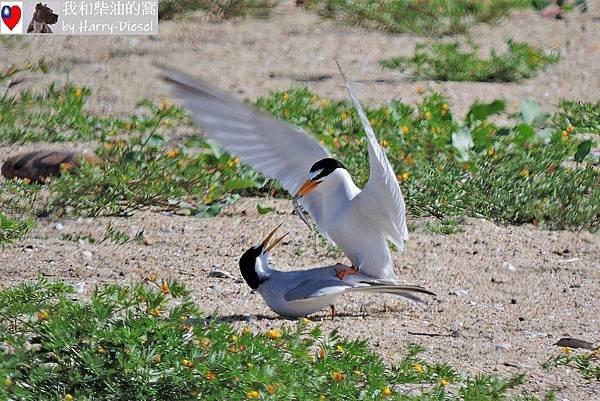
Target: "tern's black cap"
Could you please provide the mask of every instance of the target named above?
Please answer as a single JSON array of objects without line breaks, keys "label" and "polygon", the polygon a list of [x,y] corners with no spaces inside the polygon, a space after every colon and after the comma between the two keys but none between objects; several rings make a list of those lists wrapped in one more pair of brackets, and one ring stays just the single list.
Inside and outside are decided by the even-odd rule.
[{"label": "tern's black cap", "polygon": [[339,168],[346,169],[346,167],[339,161],[333,158],[324,158],[314,163],[310,170],[311,174],[315,172],[320,171],[317,176],[313,177],[312,180],[316,180],[324,177],[330,174],[335,170]]},{"label": "tern's black cap", "polygon": [[258,274],[255,269],[256,259],[262,254],[264,246],[263,244],[259,244],[252,247],[245,251],[243,255],[240,257],[239,264],[240,269],[243,277],[247,284],[254,290],[258,288],[267,278],[261,278]]}]

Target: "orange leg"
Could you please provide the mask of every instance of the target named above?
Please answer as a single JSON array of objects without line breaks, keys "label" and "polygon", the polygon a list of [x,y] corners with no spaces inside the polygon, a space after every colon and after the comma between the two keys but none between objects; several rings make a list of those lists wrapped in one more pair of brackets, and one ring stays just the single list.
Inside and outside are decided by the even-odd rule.
[{"label": "orange leg", "polygon": [[359,274],[359,270],[357,267],[353,266],[352,267],[338,271],[335,276],[341,280],[343,280],[346,275],[354,275]]}]

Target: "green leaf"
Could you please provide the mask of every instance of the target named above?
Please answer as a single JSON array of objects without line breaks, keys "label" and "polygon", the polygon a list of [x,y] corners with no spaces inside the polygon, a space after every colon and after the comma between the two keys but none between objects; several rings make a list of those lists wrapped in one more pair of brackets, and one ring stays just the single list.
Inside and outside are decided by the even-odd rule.
[{"label": "green leaf", "polygon": [[257,188],[258,184],[256,180],[250,179],[228,179],[224,184],[224,192],[229,192],[229,191],[245,189],[253,188]]},{"label": "green leaf", "polygon": [[271,207],[268,207],[264,206],[259,203],[257,203],[257,209],[259,214],[261,215],[269,213],[274,211],[275,209]]},{"label": "green leaf", "polygon": [[535,131],[533,127],[527,124],[519,124],[515,129],[516,136],[514,141],[520,145],[524,144],[530,140],[535,137]]},{"label": "green leaf", "polygon": [[191,209],[191,213],[193,216],[202,217],[214,217],[218,215],[220,213],[221,209],[221,205],[214,203],[216,204],[208,205],[201,205],[194,209]]},{"label": "green leaf", "polygon": [[506,136],[510,134],[510,129],[506,127],[502,127],[496,131],[496,136]]},{"label": "green leaf", "polygon": [[590,153],[592,145],[592,140],[588,139],[589,140],[582,141],[578,146],[574,157],[577,162],[580,163],[583,161],[586,156]]},{"label": "green leaf", "polygon": [[526,99],[521,106],[521,117],[523,121],[527,124],[534,126],[539,126],[543,124],[551,115],[542,110],[540,104],[536,101],[532,99]]},{"label": "green leaf", "polygon": [[223,154],[224,153],[221,146],[216,142],[210,139],[207,139],[206,142],[215,158],[219,159]]},{"label": "green leaf", "polygon": [[505,111],[506,105],[505,100],[496,100],[490,103],[481,103],[477,102],[472,105],[466,117],[468,125],[472,125],[476,121],[484,121],[490,116]]}]

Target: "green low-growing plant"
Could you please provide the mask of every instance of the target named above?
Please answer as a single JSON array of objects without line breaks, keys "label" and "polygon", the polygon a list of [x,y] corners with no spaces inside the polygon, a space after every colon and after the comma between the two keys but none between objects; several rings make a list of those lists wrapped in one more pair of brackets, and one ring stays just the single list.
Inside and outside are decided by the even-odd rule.
[{"label": "green low-growing plant", "polygon": [[[518,224],[527,222],[540,223],[553,228],[581,227],[596,228],[600,225],[600,185],[598,166],[587,156],[591,142],[578,140],[576,130],[571,126],[554,126],[536,102],[526,100],[516,126],[500,127],[488,121],[489,116],[505,111],[505,102],[497,101],[487,104],[474,103],[463,123],[453,118],[446,98],[431,92],[415,110],[400,102],[391,102],[386,106],[375,109],[368,109],[367,114],[401,182],[405,200],[412,214],[442,217],[456,215],[483,217],[497,222]],[[356,179],[358,185],[364,184],[368,176],[368,160],[363,129],[350,102],[331,102],[326,99],[320,99],[305,89],[298,88],[290,92],[278,93],[258,101],[258,106],[271,113],[311,132],[341,160]]]},{"label": "green low-growing plant", "polygon": [[511,10],[530,7],[530,0],[439,0],[429,1],[395,0],[388,1],[376,0],[313,0],[306,3],[307,8],[316,8],[321,16],[371,28],[375,28],[394,33],[409,33],[430,36],[438,36],[465,32],[472,23],[493,22],[507,15]]},{"label": "green low-growing plant", "polygon": [[91,234],[81,233],[65,233],[61,234],[60,238],[65,241],[78,242],[83,241],[92,244],[96,243],[100,244],[106,242],[110,242],[120,246],[134,241],[139,242],[143,242],[144,238],[144,231],[142,230],[138,232],[132,237],[126,233],[115,228],[109,223],[102,238],[97,238]]},{"label": "green low-growing plant", "polygon": [[519,81],[533,76],[536,71],[558,62],[560,55],[553,53],[546,53],[541,49],[533,47],[526,43],[516,42],[509,40],[507,44],[508,48],[507,52],[499,54],[492,49],[490,58],[484,59],[477,54],[477,48],[472,45],[470,49],[461,52],[459,42],[439,43],[431,45],[417,44],[413,57],[398,57],[380,61],[381,65],[387,68],[403,71],[409,70],[412,78],[418,80],[466,81],[503,82]]},{"label": "green low-growing plant", "polygon": [[568,347],[563,347],[561,353],[551,357],[541,365],[545,368],[549,370],[562,366],[566,366],[578,370],[583,377],[587,379],[600,381],[600,347],[593,351],[576,351]]},{"label": "green low-growing plant", "polygon": [[458,221],[451,219],[442,219],[435,222],[428,222],[426,225],[427,230],[431,233],[435,234],[439,234],[448,235],[455,234],[463,231]]},{"label": "green low-growing plant", "polygon": [[[453,116],[446,99],[439,94],[429,93],[415,109],[396,101],[382,107],[367,109],[367,113],[402,185],[409,212],[419,216],[433,215],[439,218],[460,215],[482,217],[501,223],[539,223],[551,228],[597,228],[600,224],[600,184],[597,161],[590,155],[595,141],[585,137],[579,138],[578,129],[569,122],[576,117],[552,116],[530,100],[525,101],[514,126],[498,126],[488,121],[490,116],[504,112],[504,101],[496,101],[486,104],[474,103],[463,122]],[[0,200],[7,212],[53,215],[72,214],[89,216],[110,215],[127,215],[140,208],[151,207],[202,216],[218,215],[222,204],[233,202],[241,195],[258,195],[287,196],[279,187],[225,153],[215,143],[193,135],[179,145],[169,142],[168,133],[189,128],[190,120],[180,107],[143,101],[138,105],[146,110],[125,120],[92,116],[80,105],[82,126],[92,129],[91,122],[102,121],[100,128],[93,130],[100,143],[96,151],[104,162],[97,166],[85,164],[80,168],[63,170],[61,175],[42,185],[21,180],[0,182]],[[369,169],[364,132],[352,106],[348,101],[334,102],[319,97],[302,88],[296,88],[288,92],[274,93],[255,102],[258,107],[311,133],[345,164],[359,186],[366,182]],[[41,127],[46,120],[55,121],[55,116],[49,113],[38,120]],[[37,100],[30,107],[45,107],[37,94],[31,94]],[[23,123],[16,120],[14,130]]]},{"label": "green low-growing plant", "polygon": [[559,110],[553,118],[554,122],[558,125],[565,126],[572,126],[579,131],[600,134],[600,101],[595,103],[589,102],[578,102],[566,100],[562,100],[559,105]]},{"label": "green low-growing plant", "polygon": [[22,221],[11,218],[5,214],[0,210],[0,249],[6,244],[13,241],[18,239],[24,236],[32,226],[32,222],[29,220]]},{"label": "green low-growing plant", "polygon": [[277,3],[271,0],[159,0],[158,17],[162,20],[171,19],[180,15],[200,10],[204,11],[214,19],[219,21],[248,15],[257,18],[267,18],[270,16],[272,9]]},{"label": "green low-growing plant", "polygon": [[[90,94],[90,89],[70,84],[61,88],[51,84],[44,92],[38,93],[31,90],[25,90],[18,96],[10,96],[6,94],[0,98],[0,143],[4,142],[17,143],[45,141],[43,142],[59,142],[81,140],[90,140],[98,138],[101,132],[110,128],[110,124],[108,120],[93,116],[83,109],[86,99]],[[11,72],[12,76],[16,72]]]},{"label": "green low-growing plant", "polygon": [[171,144],[160,134],[161,130],[171,129],[174,124],[187,125],[182,108],[164,103],[156,106],[150,102],[142,102],[137,106],[146,108],[147,112],[132,116],[129,121],[106,119],[107,126],[114,127],[99,132],[100,145],[95,151],[104,162],[100,165],[84,164],[78,169],[65,169],[44,186],[20,180],[0,182],[0,199],[17,211],[34,210],[37,215],[53,215],[74,214],[88,216],[112,215],[123,216],[142,208],[150,206],[173,210],[185,209],[187,214],[205,216],[218,214],[221,204],[235,201],[236,197],[230,195],[235,191],[245,194],[264,186],[266,180],[250,169],[240,165],[239,160],[226,155],[213,144],[200,137],[192,137],[182,145]]},{"label": "green low-growing plant", "polygon": [[[126,286],[106,284],[96,288],[88,301],[77,301],[72,287],[43,280],[0,291],[0,398],[26,400],[165,400],[330,399],[361,400],[489,400],[505,401],[523,399],[509,395],[524,381],[521,375],[504,380],[488,375],[473,377],[459,374],[447,364],[426,362],[419,357],[422,347],[413,345],[398,365],[387,366],[377,353],[370,350],[366,340],[344,340],[334,331],[326,334],[306,318],[295,325],[258,332],[249,327],[238,329],[215,318],[205,317],[191,300],[185,287],[175,282],[158,282],[152,274],[145,283]],[[410,384],[415,384],[408,395],[401,389]],[[447,392],[445,387],[451,384],[459,391]],[[538,399],[527,395],[528,400]]]}]

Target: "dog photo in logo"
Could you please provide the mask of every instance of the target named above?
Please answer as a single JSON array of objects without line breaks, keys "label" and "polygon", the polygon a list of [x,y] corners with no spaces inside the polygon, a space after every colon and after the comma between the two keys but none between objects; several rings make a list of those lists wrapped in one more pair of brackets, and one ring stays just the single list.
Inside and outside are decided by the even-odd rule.
[{"label": "dog photo in logo", "polygon": [[8,2],[0,2],[0,15],[1,19],[0,24],[0,34],[23,34],[23,24],[22,20],[23,2],[6,1]]},{"label": "dog photo in logo", "polygon": [[57,24],[58,18],[58,14],[54,13],[52,9],[46,4],[42,4],[41,2],[36,4],[35,11],[29,24],[27,29],[27,33],[51,33],[53,32],[49,25]]}]

